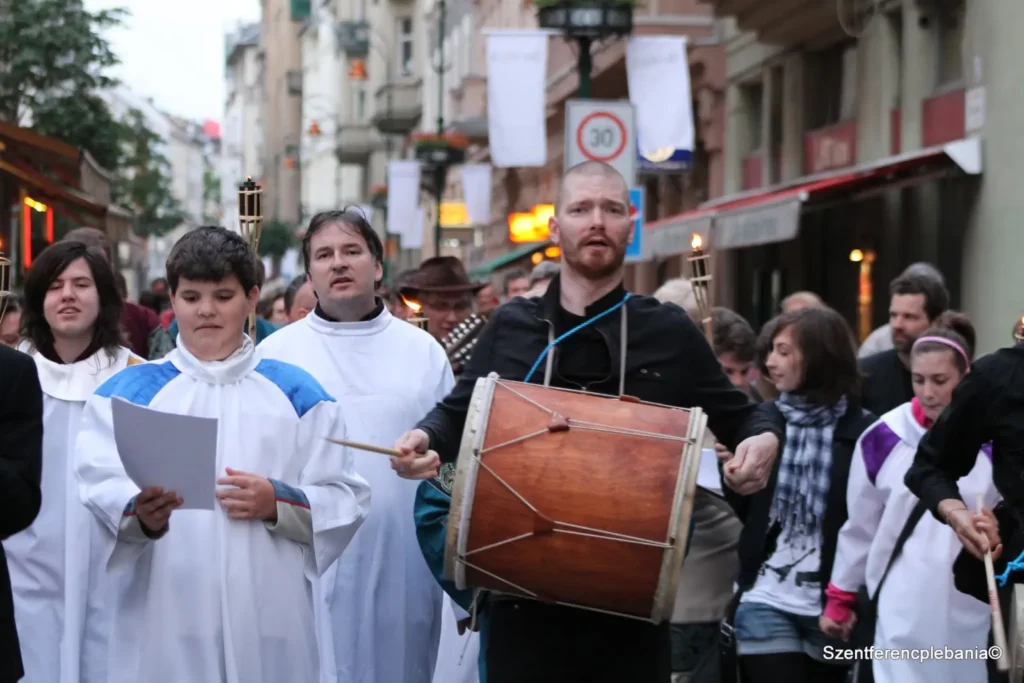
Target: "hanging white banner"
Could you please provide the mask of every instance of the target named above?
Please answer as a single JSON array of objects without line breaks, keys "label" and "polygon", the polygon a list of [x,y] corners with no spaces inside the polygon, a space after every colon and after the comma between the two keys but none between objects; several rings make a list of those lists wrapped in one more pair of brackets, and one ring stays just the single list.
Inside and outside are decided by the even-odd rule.
[{"label": "hanging white banner", "polygon": [[421,223],[417,223],[420,188],[421,166],[418,161],[389,161],[387,172],[387,233],[401,235],[401,247],[406,248],[415,248],[422,243]]},{"label": "hanging white banner", "polygon": [[460,167],[464,202],[468,216],[469,222],[475,225],[489,225],[491,218],[492,175],[492,167],[488,164],[465,164]]},{"label": "hanging white banner", "polygon": [[494,167],[543,167],[547,159],[547,135],[545,114],[548,43],[548,33],[537,31],[513,29],[489,31],[487,35],[487,53],[488,127],[490,154]]},{"label": "hanging white banner", "polygon": [[631,36],[628,41],[626,52],[626,62],[629,97],[635,109],[639,151],[644,156],[670,154],[677,150],[693,151],[694,141],[693,109],[686,38],[681,36]]}]

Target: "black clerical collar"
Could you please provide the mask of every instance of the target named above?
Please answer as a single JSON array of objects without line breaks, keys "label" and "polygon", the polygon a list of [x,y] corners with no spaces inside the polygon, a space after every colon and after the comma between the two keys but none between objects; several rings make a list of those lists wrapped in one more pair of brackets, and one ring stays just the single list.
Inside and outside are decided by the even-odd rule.
[{"label": "black clerical collar", "polygon": [[98,338],[94,336],[88,347],[75,360],[70,363],[66,363],[57,353],[52,341],[45,343],[38,348],[39,353],[49,360],[60,365],[73,364],[87,359],[102,349],[102,346]]},{"label": "black clerical collar", "polygon": [[[370,312],[361,318],[356,322],[366,322],[374,319],[383,313],[384,307],[383,300],[379,297],[375,297],[375,306]],[[315,314],[326,321],[334,323],[342,322],[326,313],[318,301],[315,308]]]}]

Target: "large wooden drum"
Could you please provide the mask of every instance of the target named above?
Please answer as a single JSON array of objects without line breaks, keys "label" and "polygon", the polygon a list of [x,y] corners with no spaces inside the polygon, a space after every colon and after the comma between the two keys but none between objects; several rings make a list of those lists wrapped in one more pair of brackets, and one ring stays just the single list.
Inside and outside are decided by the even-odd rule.
[{"label": "large wooden drum", "polygon": [[453,489],[445,551],[445,575],[461,589],[475,588],[661,623],[671,617],[688,535],[707,416],[698,408],[688,410],[637,401],[502,380],[494,373],[477,381],[465,427]]}]

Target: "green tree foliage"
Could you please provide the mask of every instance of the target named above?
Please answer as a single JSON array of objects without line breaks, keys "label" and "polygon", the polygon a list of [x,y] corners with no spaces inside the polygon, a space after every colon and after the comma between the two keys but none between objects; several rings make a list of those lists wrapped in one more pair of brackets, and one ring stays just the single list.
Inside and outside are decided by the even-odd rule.
[{"label": "green tree foliage", "polygon": [[43,110],[55,100],[90,94],[113,84],[113,80],[104,71],[120,61],[102,34],[109,28],[119,25],[126,13],[120,9],[91,12],[85,9],[82,0],[0,0],[0,120],[22,125],[30,113]]},{"label": "green tree foliage", "polygon": [[262,257],[270,257],[274,259],[281,259],[289,249],[295,246],[297,239],[292,229],[286,222],[276,219],[272,219],[264,224],[260,237],[258,253]]},{"label": "green tree foliage", "polygon": [[113,118],[107,104],[96,95],[90,94],[62,96],[39,103],[33,113],[33,129],[42,134],[59,139],[81,149],[87,149],[99,165],[109,171],[116,171],[120,168],[124,153],[124,140],[127,132],[125,126]]},{"label": "green tree foliage", "polygon": [[147,127],[142,112],[131,109],[124,124],[124,152],[118,181],[112,189],[117,202],[128,207],[134,212],[133,229],[136,234],[143,237],[163,235],[184,222],[185,216],[170,190],[171,165],[161,151],[163,139]]},{"label": "green tree foliage", "polygon": [[275,273],[279,272],[281,261],[288,250],[296,245],[297,239],[293,229],[285,222],[274,218],[264,224],[260,238],[258,252],[261,257],[270,257],[274,265],[273,269]]}]

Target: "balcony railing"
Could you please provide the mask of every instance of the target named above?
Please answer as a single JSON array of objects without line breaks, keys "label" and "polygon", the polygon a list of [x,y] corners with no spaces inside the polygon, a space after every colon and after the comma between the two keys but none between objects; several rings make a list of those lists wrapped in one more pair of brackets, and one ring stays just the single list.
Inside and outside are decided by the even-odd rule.
[{"label": "balcony railing", "polygon": [[421,83],[420,79],[410,77],[386,83],[378,89],[375,95],[375,113],[372,121],[379,131],[384,134],[406,135],[418,125],[422,114]]},{"label": "balcony railing", "polygon": [[337,138],[336,156],[339,163],[363,165],[367,163],[372,153],[383,147],[383,142],[380,135],[369,122],[342,121]]},{"label": "balcony railing", "polygon": [[338,49],[342,51],[348,58],[365,58],[369,54],[371,30],[368,23],[363,21],[346,21],[338,23],[336,31]]}]

